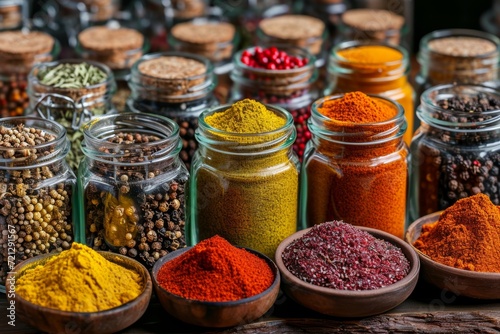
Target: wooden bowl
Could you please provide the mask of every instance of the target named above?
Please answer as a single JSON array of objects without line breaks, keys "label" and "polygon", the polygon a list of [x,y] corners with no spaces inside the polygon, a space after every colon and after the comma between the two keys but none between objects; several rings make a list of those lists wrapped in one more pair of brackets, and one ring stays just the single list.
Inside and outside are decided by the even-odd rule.
[{"label": "wooden bowl", "polygon": [[308,232],[311,228],[299,231],[282,241],[276,252],[275,259],[282,276],[282,288],[285,293],[299,304],[322,314],[339,317],[365,317],[383,313],[397,306],[407,299],[416,286],[420,266],[418,257],[412,247],[400,239],[388,233],[371,228],[359,227],[360,229],[369,233],[375,237],[387,241],[400,248],[410,263],[410,270],[407,276],[392,285],[372,290],[357,291],[341,290],[318,286],[303,281],[292,274],[285,266],[282,259],[282,254],[284,250],[292,241],[301,237]]},{"label": "wooden bowl", "polygon": [[16,281],[23,275],[27,269],[32,269],[38,265],[42,265],[59,253],[50,253],[34,257],[19,264],[13,270],[14,274],[9,274],[6,283],[6,293],[10,301],[15,301],[15,313],[21,320],[43,332],[58,333],[112,333],[117,332],[128,327],[137,321],[146,311],[152,294],[152,284],[150,276],[146,268],[134,259],[114,253],[109,252],[99,251],[101,255],[111,262],[118,264],[126,268],[134,270],[139,273],[145,283],[144,288],[138,297],[120,306],[107,310],[96,312],[77,312],[63,311],[34,304],[26,300],[17,294],[9,294],[9,291],[14,291],[15,286],[11,287],[12,283],[11,278],[14,277]]},{"label": "wooden bowl", "polygon": [[280,284],[280,274],[275,264],[266,256],[253,250],[247,249],[246,250],[265,260],[272,270],[275,277],[273,282],[269,288],[257,295],[239,300],[235,301],[221,302],[211,302],[187,299],[171,293],[166,290],[158,284],[157,277],[160,268],[167,262],[182,254],[193,247],[187,247],[168,254],[157,261],[153,268],[152,273],[153,283],[156,294],[161,304],[166,311],[173,316],[186,323],[206,327],[229,327],[249,323],[259,318],[267,312],[273,305],[278,295]]},{"label": "wooden bowl", "polygon": [[455,268],[440,263],[433,260],[412,245],[419,238],[423,225],[436,222],[442,212],[437,212],[422,217],[418,219],[409,226],[405,236],[406,241],[412,246],[419,256],[422,266],[421,277],[428,282],[442,289],[446,292],[451,292],[458,296],[464,296],[479,299],[500,299],[500,273],[496,273],[478,272]]}]

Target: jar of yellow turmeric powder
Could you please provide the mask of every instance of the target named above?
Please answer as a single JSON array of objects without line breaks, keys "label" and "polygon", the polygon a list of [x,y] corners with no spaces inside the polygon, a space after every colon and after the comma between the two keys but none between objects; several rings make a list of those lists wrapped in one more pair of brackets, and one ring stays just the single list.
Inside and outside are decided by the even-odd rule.
[{"label": "jar of yellow turmeric powder", "polygon": [[265,105],[253,100],[246,99],[231,105],[222,106],[203,112],[200,116],[196,138],[199,143],[199,147],[193,161],[190,200],[192,242],[195,243],[218,234],[233,244],[257,250],[269,256],[273,256],[277,247],[282,240],[297,231],[297,218],[299,179],[298,158],[291,148],[296,136],[292,115],[280,107]]},{"label": "jar of yellow turmeric powder", "polygon": [[0,291],[5,292],[4,284],[8,273],[12,271],[15,265],[29,258],[42,254],[69,249],[75,239],[79,241],[78,232],[73,224],[73,195],[76,182],[75,176],[65,159],[70,149],[70,143],[67,137],[65,128],[56,122],[33,117],[0,118],[0,287]]},{"label": "jar of yellow turmeric powder", "polygon": [[379,229],[402,238],[404,233],[406,212],[406,201],[408,178],[408,150],[402,138],[407,127],[402,106],[397,102],[382,97],[368,96],[360,91],[330,96],[317,100],[312,106],[312,115],[308,122],[312,137],[307,146],[301,171],[300,210],[299,218],[302,227],[308,227],[328,221],[341,220],[347,223]]},{"label": "jar of yellow turmeric powder", "polygon": [[185,203],[186,188],[189,174],[179,155],[182,145],[179,135],[179,127],[174,121],[159,115],[136,113],[126,113],[99,117],[84,126],[84,140],[82,147],[85,157],[79,168],[79,216],[87,245],[96,250],[110,250],[136,259],[150,269],[158,259],[171,252],[186,246],[185,229],[186,220]]},{"label": "jar of yellow turmeric powder", "polygon": [[415,93],[408,79],[408,74],[410,66],[409,56],[406,50],[400,46],[390,45],[383,42],[355,41],[348,41],[336,45],[331,51],[328,68],[328,84],[324,95],[356,91],[360,91],[367,94],[380,95],[399,102],[404,107],[404,114],[409,128],[404,135],[404,140],[409,146],[413,134],[414,120],[414,103]]}]

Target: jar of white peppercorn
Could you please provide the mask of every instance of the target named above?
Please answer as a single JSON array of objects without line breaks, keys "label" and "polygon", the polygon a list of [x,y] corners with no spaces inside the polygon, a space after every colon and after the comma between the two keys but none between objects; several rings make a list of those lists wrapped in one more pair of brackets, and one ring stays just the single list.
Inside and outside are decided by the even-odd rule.
[{"label": "jar of white peppercorn", "polygon": [[147,54],[132,66],[129,82],[132,94],[127,102],[127,111],[149,113],[165,116],[176,121],[180,128],[180,136],[182,140],[182,150],[179,154],[189,170],[192,157],[198,146],[193,134],[198,126],[198,117],[204,110],[220,104],[214,95],[214,90],[217,84],[217,80],[212,63],[207,58],[189,53],[175,52]]},{"label": "jar of white peppercorn", "polygon": [[99,117],[84,126],[84,141],[82,147],[85,157],[80,165],[78,173],[80,210],[79,215],[87,244],[97,250],[108,250],[135,258],[150,269],[159,258],[186,245],[185,236],[186,213],[185,208],[185,193],[189,174],[179,155],[182,145],[179,135],[179,127],[173,120],[157,115],[138,113],[126,113]]},{"label": "jar of white peppercorn", "polygon": [[73,192],[76,182],[75,176],[64,159],[70,149],[70,145],[65,128],[55,122],[38,118],[22,117],[0,118],[0,287],[0,291],[5,292],[5,280],[9,272],[13,271],[14,266],[27,259],[41,254],[68,249],[73,240],[79,241],[78,231],[73,224],[72,209]]}]

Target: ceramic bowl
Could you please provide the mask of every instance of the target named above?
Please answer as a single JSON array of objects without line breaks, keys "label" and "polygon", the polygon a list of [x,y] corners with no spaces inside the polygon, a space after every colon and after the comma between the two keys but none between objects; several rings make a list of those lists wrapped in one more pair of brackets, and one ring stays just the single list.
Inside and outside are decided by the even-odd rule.
[{"label": "ceramic bowl", "polygon": [[158,272],[163,265],[192,248],[193,247],[187,247],[168,254],[157,261],[152,271],[153,283],[157,297],[166,312],[186,323],[206,327],[229,327],[249,323],[259,318],[267,312],[273,305],[278,295],[280,284],[280,274],[275,264],[268,258],[262,254],[246,248],[246,250],[265,260],[272,270],[274,274],[274,281],[268,289],[257,295],[239,300],[235,301],[221,302],[211,302],[187,299],[171,293],[159,286],[157,279]]},{"label": "ceramic bowl", "polygon": [[385,240],[400,248],[410,263],[410,270],[407,276],[392,285],[373,290],[355,291],[341,290],[323,287],[311,284],[301,280],[292,274],[285,266],[282,259],[282,254],[284,250],[292,241],[301,237],[308,232],[311,228],[299,231],[282,241],[277,249],[275,259],[282,276],[282,288],[285,293],[299,304],[322,314],[339,317],[365,317],[383,313],[397,306],[407,299],[416,286],[420,266],[418,257],[412,247],[400,239],[385,232],[371,228],[359,227],[360,229],[369,233],[377,238]]},{"label": "ceramic bowl", "polygon": [[[412,246],[417,253],[420,259],[422,268],[421,273],[421,277],[428,282],[436,286],[444,291],[448,291],[460,296],[464,296],[479,299],[500,299],[500,273],[496,273],[476,272],[452,267],[436,262],[416,248]],[[441,211],[421,217],[410,225],[406,233],[405,238],[408,243],[412,245],[419,238],[423,225],[436,222],[439,218]]]},{"label": "ceramic bowl", "polygon": [[120,306],[107,310],[95,312],[77,312],[63,311],[34,304],[26,300],[17,294],[9,294],[9,291],[14,291],[15,286],[11,287],[12,281],[10,278],[14,277],[16,279],[22,276],[27,269],[32,269],[38,265],[42,265],[59,253],[50,253],[34,257],[19,264],[13,270],[14,274],[9,274],[6,283],[6,289],[8,298],[15,301],[15,313],[21,320],[43,332],[58,333],[112,333],[117,332],[128,327],[137,321],[146,311],[152,294],[152,284],[150,276],[146,268],[135,260],[125,256],[109,252],[98,252],[108,260],[129,269],[134,270],[139,273],[145,283],[144,288],[138,297]]}]

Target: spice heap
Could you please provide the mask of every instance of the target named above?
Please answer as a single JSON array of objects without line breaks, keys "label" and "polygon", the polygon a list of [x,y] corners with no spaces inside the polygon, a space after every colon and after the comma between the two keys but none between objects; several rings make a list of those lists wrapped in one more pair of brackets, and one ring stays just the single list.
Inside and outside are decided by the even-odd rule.
[{"label": "spice heap", "polygon": [[263,49],[260,47],[255,47],[252,52],[248,50],[243,51],[239,60],[244,64],[251,67],[272,70],[287,70],[296,68],[300,68],[308,64],[308,59],[294,56],[286,52],[275,47],[271,47]]},{"label": "spice heap", "polygon": [[[154,153],[164,149],[164,145],[150,145],[161,140],[158,136],[145,134],[120,132],[109,138],[98,150],[105,155],[105,159],[124,163],[124,167],[111,167],[108,163],[96,162],[90,167],[92,172],[100,177],[96,180],[91,179],[84,189],[84,204],[86,212],[86,231],[87,243],[97,250],[112,250],[136,259],[150,269],[159,258],[172,251],[186,246],[185,237],[185,188],[188,175],[180,175],[167,181],[161,177],[165,163],[151,163],[146,174],[145,168],[140,166],[133,167],[135,163],[139,163],[151,158]],[[104,185],[102,178],[107,181]]]},{"label": "spice heap", "polygon": [[316,225],[306,234],[290,243],[284,250],[282,254],[282,259],[285,266],[292,274],[305,282],[324,287],[341,290],[352,290],[357,291],[378,289],[395,283],[406,277],[410,269],[410,264],[408,260],[399,248],[386,241],[374,237],[368,233],[341,221],[333,221]]},{"label": "spice heap", "polygon": [[[342,220],[354,225],[373,227],[403,238],[406,209],[407,174],[407,151],[396,134],[399,130],[397,112],[395,106],[383,100],[370,97],[360,92],[352,92],[338,98],[325,101],[317,109],[320,115],[328,117],[323,126],[332,133],[333,141],[323,140],[319,141],[317,152],[305,163],[307,176],[307,209],[306,221],[309,226],[332,220]],[[375,139],[382,142],[376,144],[370,143]],[[342,142],[349,144],[347,148]]]},{"label": "spice heap", "polygon": [[214,236],[197,244],[196,246],[163,265],[158,272],[157,279],[160,286],[171,293],[189,299],[214,302],[224,302],[244,299],[261,293],[270,287],[274,280],[274,273],[265,260],[246,250],[235,247],[220,236]]},{"label": "spice heap", "polygon": [[12,116],[21,116],[28,109],[29,103],[27,92],[27,76],[33,65],[40,62],[52,60],[51,50],[54,48],[54,40],[50,35],[40,32],[5,31],[0,33],[0,72],[2,79],[0,82],[0,118]]},{"label": "spice heap", "polygon": [[[283,147],[283,142],[288,136],[285,130],[285,120],[283,116],[268,109],[257,101],[247,99],[238,102],[224,110],[205,117],[205,123],[219,131],[211,133],[210,127],[204,135],[216,141],[215,150],[207,149],[194,176],[196,193],[193,197],[197,225],[200,239],[205,239],[219,234],[233,244],[257,250],[271,257],[282,240],[296,231],[297,225],[298,172],[294,162],[290,157],[288,147]],[[231,148],[227,151],[231,144],[241,148],[250,147],[257,153],[261,150],[268,152],[261,154],[230,154]]]},{"label": "spice heap", "polygon": [[325,29],[325,24],[320,20],[316,18],[304,15],[283,15],[278,17],[265,18],[260,22],[258,27],[261,32],[260,39],[268,44],[284,44],[306,48],[311,54],[316,55],[321,52],[323,45],[322,35]]},{"label": "spice heap", "polygon": [[420,237],[415,241],[414,246],[435,261],[456,268],[480,272],[500,272],[500,208],[492,202],[486,194],[478,194],[473,196],[460,200],[444,211],[436,222],[423,225]]},{"label": "spice heap", "polygon": [[73,243],[71,249],[64,251],[48,260],[45,264],[39,265],[32,269],[28,269],[16,282],[16,293],[23,298],[34,304],[63,311],[76,312],[96,312],[115,308],[136,298],[144,288],[142,278],[139,273],[123,267],[108,260],[85,245]]},{"label": "spice heap", "polygon": [[350,31],[343,32],[345,36],[351,40],[372,40],[383,41],[395,44],[399,44],[401,37],[401,30],[405,21],[404,17],[387,10],[362,8],[357,9],[351,9],[342,14],[341,21]]},{"label": "spice heap", "polygon": [[[0,230],[3,234],[0,240],[0,284],[4,284],[8,272],[13,270],[9,268],[10,256],[14,256],[16,264],[34,256],[56,250],[68,249],[73,239],[73,232],[71,210],[73,181],[62,179],[56,182],[49,180],[59,173],[62,167],[60,163],[49,164],[41,167],[26,168],[31,164],[41,161],[46,157],[56,154],[57,146],[49,144],[57,139],[54,134],[40,129],[19,125],[15,127],[0,126],[0,155],[4,165],[19,166],[19,169],[4,169],[0,167]],[[10,242],[15,243],[15,254],[11,253]]]}]

